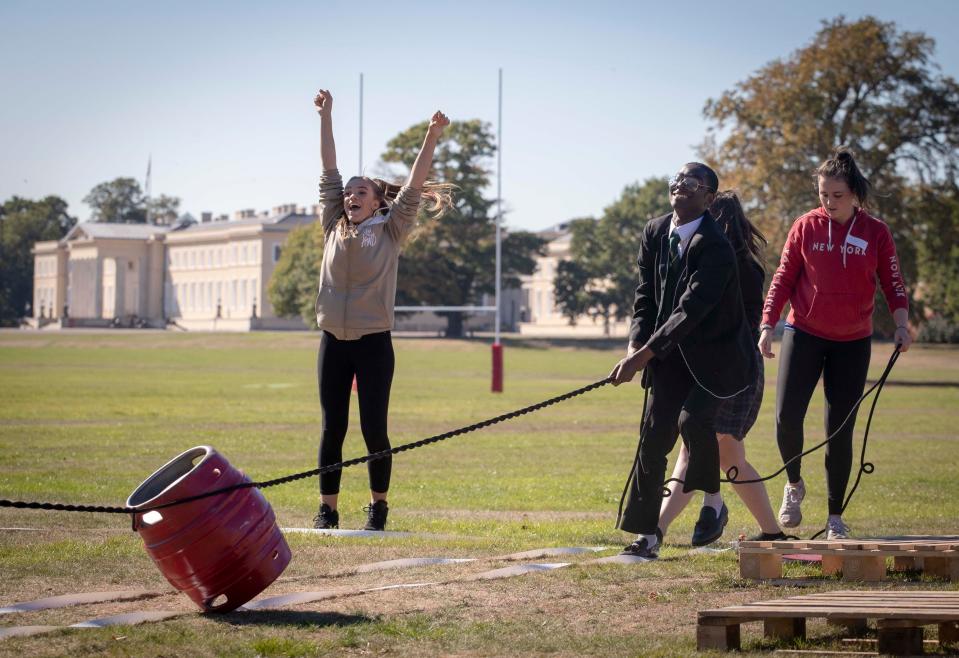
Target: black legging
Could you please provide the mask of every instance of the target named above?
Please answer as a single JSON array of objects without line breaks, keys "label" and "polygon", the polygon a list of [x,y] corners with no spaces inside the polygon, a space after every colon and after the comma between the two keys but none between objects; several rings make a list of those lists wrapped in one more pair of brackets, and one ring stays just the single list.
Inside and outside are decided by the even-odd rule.
[{"label": "black legging", "polygon": [[[361,429],[369,453],[390,448],[387,427],[388,406],[395,361],[390,332],[368,334],[357,340],[340,340],[324,330],[320,343],[317,366],[320,403],[322,412],[322,436],[319,448],[319,467],[342,461],[342,447],[347,433],[352,382],[355,374],[357,384]],[[392,458],[386,457],[368,463],[370,490],[384,494],[389,489]],[[341,471],[337,470],[320,476],[320,492],[324,495],[339,494]]]},{"label": "black legging", "polygon": [[[836,341],[820,338],[797,329],[787,329],[784,333],[781,349],[776,401],[777,440],[784,463],[802,452],[804,442],[803,423],[812,394],[822,374],[825,399],[825,424],[826,436],[832,435],[845,419],[863,392],[871,353],[871,337],[850,341]],[[826,447],[825,458],[829,514],[841,514],[852,463],[852,442],[856,413]],[[796,483],[801,479],[801,460],[797,459],[786,467],[789,482]]]}]

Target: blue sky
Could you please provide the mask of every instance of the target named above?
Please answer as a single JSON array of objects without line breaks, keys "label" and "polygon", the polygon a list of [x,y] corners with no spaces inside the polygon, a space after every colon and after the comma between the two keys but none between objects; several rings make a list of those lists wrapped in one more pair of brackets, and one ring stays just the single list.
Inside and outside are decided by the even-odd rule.
[{"label": "blue sky", "polygon": [[503,194],[508,226],[537,230],[570,218],[598,214],[631,182],[670,172],[692,157],[707,130],[702,106],[766,63],[807,44],[823,20],[842,14],[852,19],[869,14],[927,34],[937,40],[936,59],[944,73],[959,78],[959,45],[955,39],[959,3],[952,0],[775,3],[519,2],[448,3],[404,2],[85,2],[0,0],[0,197],[61,195],[83,221],[90,213],[81,199],[98,183],[123,175],[143,180],[148,156],[153,155],[153,192],[179,196],[185,211],[227,213],[243,208],[265,209],[285,203],[314,204],[319,165],[318,121],[310,102],[317,87],[330,88],[335,97],[334,125],[341,171],[354,174],[358,165],[358,76],[365,74],[364,163],[370,173],[388,138],[441,108],[455,119],[479,118],[497,124],[497,68],[504,69]]}]

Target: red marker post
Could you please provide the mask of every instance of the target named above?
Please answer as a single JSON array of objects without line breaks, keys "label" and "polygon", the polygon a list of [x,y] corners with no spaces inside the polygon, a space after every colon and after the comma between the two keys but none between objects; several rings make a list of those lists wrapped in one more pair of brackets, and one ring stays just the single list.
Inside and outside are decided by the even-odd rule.
[{"label": "red marker post", "polygon": [[503,392],[503,353],[502,346],[499,342],[492,344],[492,382],[491,391],[499,393]]}]

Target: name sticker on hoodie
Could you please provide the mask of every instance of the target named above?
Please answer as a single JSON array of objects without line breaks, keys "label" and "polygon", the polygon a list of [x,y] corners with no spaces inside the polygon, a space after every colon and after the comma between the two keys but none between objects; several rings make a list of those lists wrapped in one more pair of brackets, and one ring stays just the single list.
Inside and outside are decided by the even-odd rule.
[{"label": "name sticker on hoodie", "polygon": [[865,253],[868,247],[868,243],[867,241],[852,235],[847,235],[846,242],[858,249],[862,250],[862,253]]}]

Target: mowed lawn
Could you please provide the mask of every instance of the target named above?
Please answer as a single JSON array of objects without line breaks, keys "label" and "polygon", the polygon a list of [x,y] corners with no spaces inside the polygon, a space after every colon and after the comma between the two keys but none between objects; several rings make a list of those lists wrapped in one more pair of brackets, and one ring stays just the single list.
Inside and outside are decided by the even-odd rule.
[{"label": "mowed lawn", "polygon": [[[336,589],[344,596],[273,612],[189,616],[138,626],[75,630],[0,640],[0,655],[309,656],[331,653],[511,655],[515,654],[686,655],[694,652],[697,609],[849,586],[810,567],[789,566],[787,575],[807,578],[804,590],[740,581],[735,551],[690,555],[689,537],[698,512],[698,498],[671,529],[660,561],[643,565],[597,565],[589,560],[618,552],[630,538],[613,528],[618,501],[636,446],[643,391],[635,384],[601,389],[515,420],[394,457],[389,529],[421,534],[373,539],[288,534],[294,561],[265,594]],[[315,376],[316,333],[200,334],[145,332],[2,332],[0,336],[0,498],[119,505],[143,479],[173,456],[196,445],[212,445],[253,479],[263,480],[314,468],[321,425]],[[856,536],[959,533],[959,349],[917,346],[900,359],[879,401],[870,436],[868,460],[875,464],[844,516]],[[505,393],[491,394],[489,342],[396,338],[397,365],[391,404],[391,436],[394,446],[453,429],[572,390],[605,377],[624,349],[619,341],[581,343],[533,341],[506,343]],[[186,595],[172,593],[125,516],[0,509],[0,605],[58,594],[143,587],[163,594],[144,600],[0,616],[0,626],[65,625],[109,614],[150,609],[191,610]],[[507,565],[492,558],[510,552],[557,546],[606,546],[604,553],[538,560],[575,562],[565,569],[494,581],[465,581],[472,574]],[[766,397],[757,425],[746,441],[752,462],[763,475],[782,467],[774,437],[775,361],[766,363]],[[310,527],[318,502],[316,480],[305,480],[265,490],[282,527]],[[808,492],[800,535],[808,537],[826,522],[822,451],[807,458],[804,470]],[[365,466],[345,470],[340,500],[341,528],[362,528],[368,495]],[[471,557],[478,562],[361,574],[349,571],[359,564],[405,557]],[[719,548],[759,530],[730,488],[724,487],[731,519]],[[806,424],[808,446],[823,439],[821,391],[814,396]],[[839,647],[839,630],[816,622],[808,626],[815,647]],[[743,626],[746,653],[768,651],[778,645],[762,638],[761,626]],[[364,453],[355,398],[345,457]],[[441,585],[350,596],[356,588],[430,581]],[[889,344],[875,343],[870,377],[879,377],[892,349]],[[784,475],[766,487],[778,508]],[[857,425],[856,462],[868,409],[863,409]],[[897,574],[881,587],[916,587]],[[925,578],[926,588],[956,589],[956,584]]]}]

